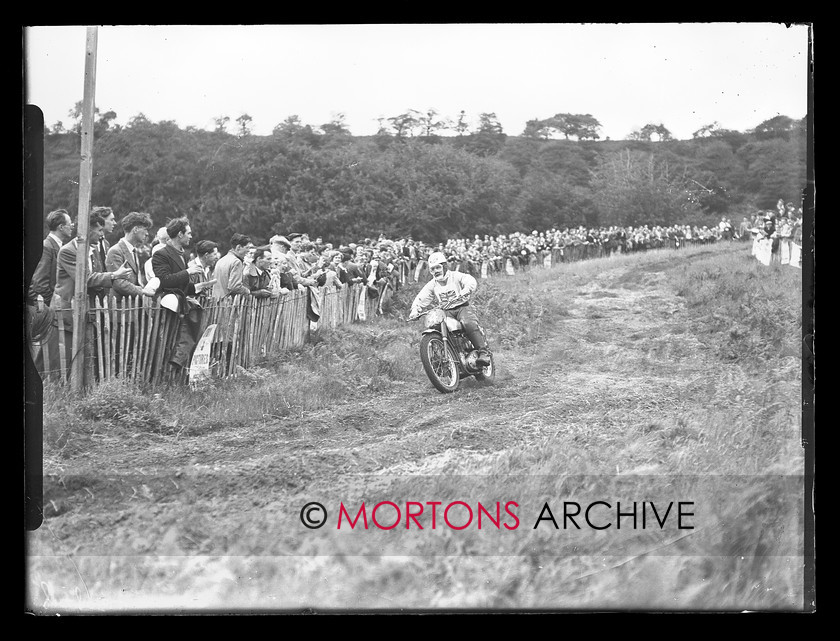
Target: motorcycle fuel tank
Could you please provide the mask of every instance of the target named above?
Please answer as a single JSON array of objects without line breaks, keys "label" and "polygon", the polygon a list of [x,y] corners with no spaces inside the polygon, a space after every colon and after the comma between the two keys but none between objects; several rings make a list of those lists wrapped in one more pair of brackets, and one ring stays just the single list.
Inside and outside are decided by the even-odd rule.
[{"label": "motorcycle fuel tank", "polygon": [[462,327],[461,323],[457,319],[447,316],[445,320],[448,328],[450,332],[459,331]]}]

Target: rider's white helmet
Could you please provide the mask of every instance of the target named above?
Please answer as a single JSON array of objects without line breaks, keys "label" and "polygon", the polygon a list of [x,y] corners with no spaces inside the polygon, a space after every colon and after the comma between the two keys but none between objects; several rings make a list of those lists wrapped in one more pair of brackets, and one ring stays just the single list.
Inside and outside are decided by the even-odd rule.
[{"label": "rider's white helmet", "polygon": [[434,252],[429,256],[428,263],[430,269],[438,265],[444,265],[448,264],[446,257],[442,252]]}]

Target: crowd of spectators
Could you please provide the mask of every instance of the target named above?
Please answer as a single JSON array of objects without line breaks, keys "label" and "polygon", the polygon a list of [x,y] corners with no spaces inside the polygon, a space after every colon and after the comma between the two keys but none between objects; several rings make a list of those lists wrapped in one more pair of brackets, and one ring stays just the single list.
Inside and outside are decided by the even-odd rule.
[{"label": "crowd of spectators", "polygon": [[802,225],[802,208],[796,210],[792,203],[786,203],[780,199],[775,210],[760,212],[753,218],[752,225],[749,230],[753,239],[753,255],[766,264],[774,263],[788,264],[801,267]]},{"label": "crowd of spectators", "polygon": [[[382,235],[336,244],[301,231],[274,235],[265,243],[257,243],[246,233],[233,233],[223,255],[217,240],[194,240],[189,220],[180,217],[155,230],[150,215],[131,211],[119,221],[124,236],[112,246],[104,239],[117,223],[112,209],[98,206],[91,211],[89,240],[91,252],[88,293],[101,300],[109,287],[118,298],[139,295],[160,299],[161,305],[180,315],[184,329],[173,363],[184,368],[195,345],[196,311],[212,301],[238,295],[260,298],[277,298],[295,291],[308,291],[362,284],[368,297],[382,302],[407,283],[428,280],[427,261],[430,252],[441,251],[450,259],[450,268],[483,278],[559,263],[657,249],[725,241],[746,240],[767,232],[767,220],[771,213],[774,238],[801,242],[801,212],[780,200],[777,212],[759,212],[735,225],[726,216],[716,225],[657,225],[559,228],[449,239],[436,245],[406,237],[391,239]],[[64,209],[48,215],[50,233],[44,241],[44,252],[27,293],[30,310],[69,309],[74,289],[74,271],[68,246],[73,244],[71,219]],[[309,321],[318,321],[318,305],[309,305]],[[54,296],[57,280],[64,284],[61,296]],[[63,271],[56,266],[64,262]]]}]

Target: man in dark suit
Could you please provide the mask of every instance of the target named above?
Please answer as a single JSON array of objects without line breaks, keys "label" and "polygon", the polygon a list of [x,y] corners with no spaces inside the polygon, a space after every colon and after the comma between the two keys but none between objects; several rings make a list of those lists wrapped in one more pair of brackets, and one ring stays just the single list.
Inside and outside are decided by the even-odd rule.
[{"label": "man in dark suit", "polygon": [[[94,254],[105,223],[102,218],[96,214],[91,213],[89,221],[88,238],[90,248],[89,267],[87,281],[87,290],[90,295],[104,288],[110,287],[115,280],[125,278],[131,270],[128,266],[122,266],[112,272],[94,269],[97,264]],[[75,269],[78,244],[78,238],[73,238],[58,251],[55,295],[59,298],[58,308],[65,310],[71,309],[71,303],[75,294]]]},{"label": "man in dark suit", "polygon": [[[64,341],[65,367],[70,368],[72,361],[73,325],[72,302],[75,296],[75,281],[76,259],[78,247],[78,238],[73,238],[58,251],[56,285],[52,306],[60,316],[63,327],[62,336]],[[97,268],[98,261],[94,255],[100,238],[104,229],[104,220],[98,214],[91,212],[89,219],[88,238],[90,253],[88,260],[87,292],[91,297],[91,304],[95,304],[94,296],[111,286],[113,282],[126,277],[131,269],[124,265],[112,272]]]},{"label": "man in dark suit", "polygon": [[123,265],[129,266],[130,272],[126,278],[114,281],[112,288],[118,298],[141,295],[152,296],[153,292],[144,288],[146,284],[144,272],[140,264],[140,249],[148,237],[149,229],[154,224],[149,214],[137,212],[129,212],[120,223],[125,235],[114,245],[108,249],[105,265],[107,271],[113,272]]},{"label": "man in dark suit", "polygon": [[[149,214],[137,212],[130,212],[119,222],[125,234],[119,241],[108,249],[105,264],[107,271],[114,272],[123,265],[131,269],[125,278],[114,280],[111,288],[116,297],[116,302],[126,308],[137,305],[131,298],[138,296],[154,297],[155,290],[148,288],[144,271],[141,265],[140,248],[144,245],[153,222]],[[130,346],[123,354],[122,345],[132,345],[137,328],[130,314],[119,323],[114,323],[112,329],[116,336],[113,349],[120,368],[130,368],[134,362],[134,355]]]},{"label": "man in dark suit", "polygon": [[46,220],[49,232],[43,242],[42,254],[30,281],[27,297],[27,335],[29,340],[31,353],[36,368],[43,376],[45,372],[44,345],[50,353],[58,349],[57,337],[53,327],[54,313],[50,306],[56,284],[57,258],[60,248],[71,238],[73,230],[71,219],[67,211],[62,208],[49,213]]},{"label": "man in dark suit", "polygon": [[111,235],[117,224],[115,215],[111,207],[98,206],[92,208],[91,212],[100,216],[103,220],[103,229],[96,246],[95,258],[97,262],[94,263],[104,268],[106,263],[107,255],[110,245],[107,237]]},{"label": "man in dark suit", "polygon": [[28,294],[28,301],[30,305],[37,305],[37,298],[40,294],[45,306],[49,306],[56,284],[57,255],[60,249],[72,237],[73,227],[71,219],[66,209],[59,209],[51,212],[47,217],[47,224],[49,232],[43,242],[43,249],[41,257],[31,279]]},{"label": "man in dark suit", "polygon": [[213,286],[212,281],[192,282],[191,277],[203,273],[203,267],[194,263],[188,265],[187,249],[192,242],[192,231],[187,217],[172,219],[166,227],[170,240],[164,248],[156,252],[152,257],[154,275],[161,280],[158,293],[164,296],[174,294],[178,300],[177,314],[179,319],[178,336],[175,347],[169,360],[170,364],[180,368],[187,367],[198,340],[201,316],[201,308],[195,297],[209,287]]}]

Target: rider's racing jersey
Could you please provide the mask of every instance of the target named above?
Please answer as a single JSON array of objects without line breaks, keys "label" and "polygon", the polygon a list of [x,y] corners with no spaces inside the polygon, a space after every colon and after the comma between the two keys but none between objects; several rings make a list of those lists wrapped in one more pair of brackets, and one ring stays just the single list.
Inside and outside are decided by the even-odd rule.
[{"label": "rider's racing jersey", "polygon": [[416,313],[421,309],[428,307],[437,302],[442,304],[460,296],[471,296],[476,290],[478,285],[476,279],[467,273],[448,270],[442,284],[434,278],[421,289],[412,304],[412,311]]}]

